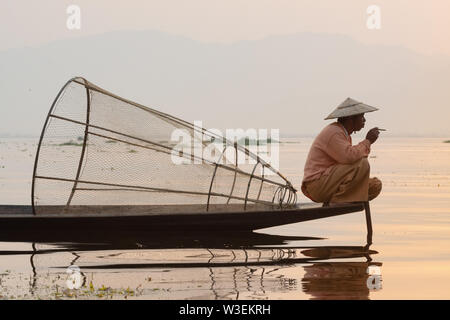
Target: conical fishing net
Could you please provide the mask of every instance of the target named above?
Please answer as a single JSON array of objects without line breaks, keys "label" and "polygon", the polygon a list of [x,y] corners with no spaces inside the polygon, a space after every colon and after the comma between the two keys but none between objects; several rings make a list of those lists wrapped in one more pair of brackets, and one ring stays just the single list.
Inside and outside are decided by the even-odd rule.
[{"label": "conical fishing net", "polygon": [[74,214],[119,212],[123,214],[150,213],[160,214],[175,212],[207,212],[237,210],[281,209],[296,202],[296,195],[291,183],[265,161],[244,147],[219,135],[172,116],[119,97],[100,88],[82,78],[74,78],[67,82],[57,96],[48,114],[40,140],[34,169],[32,199],[35,214],[48,213]]}]

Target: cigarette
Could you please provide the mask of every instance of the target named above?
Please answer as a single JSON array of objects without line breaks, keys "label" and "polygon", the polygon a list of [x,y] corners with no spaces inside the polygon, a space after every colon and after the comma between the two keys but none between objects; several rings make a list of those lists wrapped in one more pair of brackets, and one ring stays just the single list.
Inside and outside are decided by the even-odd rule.
[{"label": "cigarette", "polygon": [[386,129],[378,128],[379,131],[388,131]]}]

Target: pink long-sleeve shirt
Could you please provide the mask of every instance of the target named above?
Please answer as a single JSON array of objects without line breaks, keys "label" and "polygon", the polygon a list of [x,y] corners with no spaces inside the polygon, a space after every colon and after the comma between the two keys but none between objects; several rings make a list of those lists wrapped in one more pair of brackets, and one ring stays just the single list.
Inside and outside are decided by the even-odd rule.
[{"label": "pink long-sleeve shirt", "polygon": [[352,140],[343,125],[338,122],[334,122],[325,127],[315,139],[310,149],[305,165],[303,182],[313,181],[328,173],[335,164],[351,164],[364,157],[367,157],[370,152],[370,141],[366,139],[354,146],[352,146]]}]

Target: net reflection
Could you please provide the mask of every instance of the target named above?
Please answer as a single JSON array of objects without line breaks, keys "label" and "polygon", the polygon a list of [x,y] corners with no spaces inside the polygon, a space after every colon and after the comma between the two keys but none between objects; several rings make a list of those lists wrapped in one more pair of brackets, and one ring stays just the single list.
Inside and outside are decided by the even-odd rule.
[{"label": "net reflection", "polygon": [[[157,299],[300,299],[306,298],[319,299],[370,299],[370,291],[367,286],[368,275],[366,270],[369,265],[382,265],[372,262],[371,256],[378,252],[369,249],[369,245],[361,246],[308,246],[308,241],[319,239],[308,237],[288,237],[255,233],[226,234],[209,235],[156,235],[118,240],[93,243],[35,243],[29,259],[33,269],[33,277],[23,285],[31,296],[43,298],[74,298],[99,299],[111,298],[115,299],[132,298]],[[69,291],[66,283],[69,276],[67,272],[69,266],[79,267],[81,288]]]}]

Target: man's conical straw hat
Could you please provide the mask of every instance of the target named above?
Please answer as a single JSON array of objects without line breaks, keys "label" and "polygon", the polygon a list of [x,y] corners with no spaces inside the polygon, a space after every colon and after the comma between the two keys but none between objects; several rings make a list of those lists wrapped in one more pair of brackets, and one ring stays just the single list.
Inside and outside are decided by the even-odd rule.
[{"label": "man's conical straw hat", "polygon": [[365,104],[361,102],[355,100],[351,98],[347,98],[344,102],[339,105],[336,109],[325,118],[325,120],[351,116],[365,113],[370,112],[376,111],[379,109]]}]

